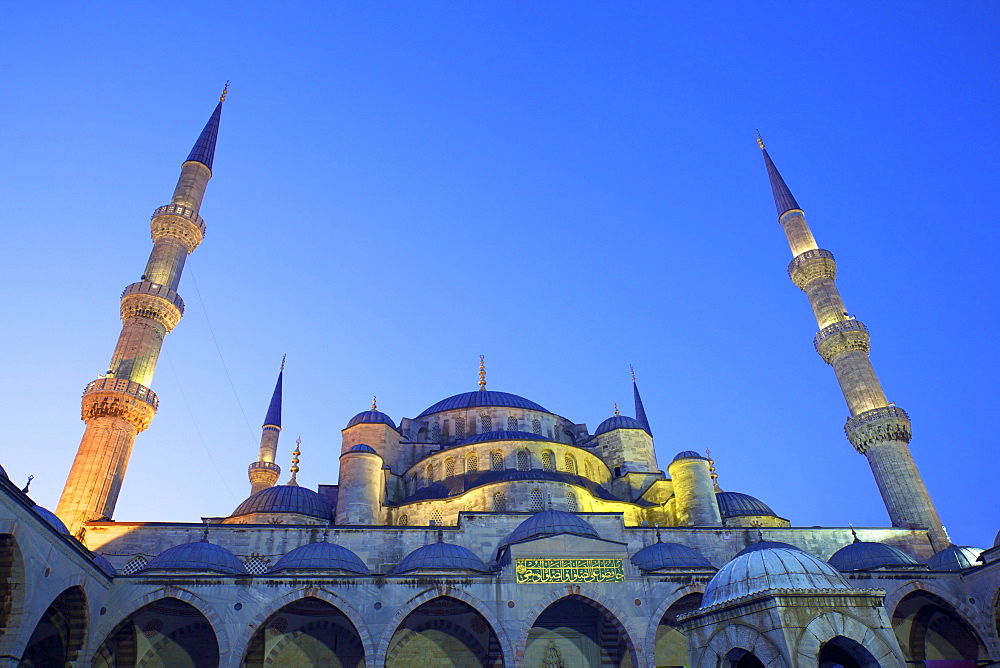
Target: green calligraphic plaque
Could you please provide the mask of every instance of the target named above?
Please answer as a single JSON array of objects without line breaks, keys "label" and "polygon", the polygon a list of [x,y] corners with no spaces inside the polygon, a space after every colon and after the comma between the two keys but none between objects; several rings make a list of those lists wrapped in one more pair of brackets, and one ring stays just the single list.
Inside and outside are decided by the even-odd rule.
[{"label": "green calligraphic plaque", "polygon": [[515,568],[517,584],[548,583],[600,583],[625,582],[623,559],[516,559]]}]

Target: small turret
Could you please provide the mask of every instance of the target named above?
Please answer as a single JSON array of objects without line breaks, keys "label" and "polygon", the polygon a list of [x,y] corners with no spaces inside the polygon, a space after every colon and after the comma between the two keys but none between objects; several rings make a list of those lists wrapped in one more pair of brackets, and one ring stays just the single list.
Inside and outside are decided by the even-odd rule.
[{"label": "small turret", "polygon": [[384,489],[383,472],[383,459],[372,447],[362,443],[353,446],[341,455],[336,512],[336,523],[346,525],[375,525],[380,523],[382,494]]},{"label": "small turret", "polygon": [[248,475],[251,485],[251,495],[272,486],[277,483],[281,469],[275,462],[281,426],[283,373],[285,365],[285,357],[283,357],[277,380],[262,428],[262,433],[257,461],[251,463],[248,469]]},{"label": "small turret", "polygon": [[710,460],[693,451],[685,451],[678,454],[668,466],[668,472],[673,482],[674,498],[674,512],[678,526],[722,526],[722,520],[716,496]]}]

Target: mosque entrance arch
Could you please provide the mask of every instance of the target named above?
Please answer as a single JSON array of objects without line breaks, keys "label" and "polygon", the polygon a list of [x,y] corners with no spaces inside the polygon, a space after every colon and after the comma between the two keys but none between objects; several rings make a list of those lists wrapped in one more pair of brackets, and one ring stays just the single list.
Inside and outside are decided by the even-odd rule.
[{"label": "mosque entrance arch", "polygon": [[819,668],[879,668],[879,663],[872,654],[856,641],[842,636],[836,636],[822,645],[818,659]]},{"label": "mosque entrance arch", "polygon": [[969,623],[945,600],[927,591],[917,590],[903,597],[897,605],[892,615],[892,626],[900,646],[907,660],[914,662],[941,660],[974,662],[987,659],[985,647],[979,636]]},{"label": "mosque entrance arch", "polygon": [[557,600],[544,609],[534,622],[529,632],[524,654],[524,665],[584,668],[631,668],[640,665],[635,658],[632,643],[620,621],[604,608],[588,598],[576,595],[571,595]]},{"label": "mosque entrance arch", "polygon": [[85,639],[87,622],[87,608],[86,597],[82,588],[77,585],[62,592],[48,607],[42,615],[32,633],[22,654],[21,666],[49,666],[62,665],[77,660]]},{"label": "mosque entrance arch", "polygon": [[496,633],[482,614],[466,603],[452,597],[440,596],[423,603],[406,616],[395,631],[389,643],[385,661],[386,668],[432,667],[499,668],[504,665],[501,648]]},{"label": "mosque entrance arch", "polygon": [[95,654],[93,661],[94,668],[112,668],[120,666],[187,668],[205,668],[218,665],[220,654],[216,635],[208,619],[195,607],[178,599],[167,597],[152,602],[136,610],[109,633]]},{"label": "mosque entrance arch", "polygon": [[658,623],[655,638],[655,665],[659,667],[671,668],[691,665],[691,659],[688,652],[686,639],[677,621],[678,616],[700,607],[702,600],[702,593],[696,592],[685,595],[670,605]]},{"label": "mosque entrance arch", "polygon": [[764,664],[757,656],[750,652],[741,648],[734,648],[727,653],[721,665],[727,668],[765,668]]},{"label": "mosque entrance arch", "polygon": [[334,668],[363,668],[365,664],[365,654],[363,644],[355,626],[337,607],[325,601],[312,597],[306,597],[289,603],[275,612],[263,623],[252,637],[242,664],[246,668],[309,666],[328,666]]}]

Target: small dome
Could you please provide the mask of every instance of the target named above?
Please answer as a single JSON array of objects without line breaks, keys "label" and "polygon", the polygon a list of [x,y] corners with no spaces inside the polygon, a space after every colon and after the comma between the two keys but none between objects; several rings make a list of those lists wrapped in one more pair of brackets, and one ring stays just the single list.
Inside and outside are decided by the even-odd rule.
[{"label": "small dome", "polygon": [[370,446],[366,444],[361,443],[353,446],[347,451],[348,453],[357,452],[369,453],[374,454],[378,454],[376,450]]},{"label": "small dome", "polygon": [[294,513],[331,521],[333,517],[333,508],[327,500],[316,492],[306,488],[295,485],[278,485],[257,492],[241,503],[233,513],[232,517],[254,513]]},{"label": "small dome", "polygon": [[47,509],[37,504],[33,508],[34,512],[38,515],[61,534],[69,536],[70,534],[68,529],[62,521],[53,513]]},{"label": "small dome", "polygon": [[507,407],[525,409],[549,414],[548,410],[536,403],[517,395],[503,392],[484,390],[467,392],[451,396],[436,403],[422,412],[416,419],[419,419],[438,412],[483,407]]},{"label": "small dome", "polygon": [[525,520],[508,535],[500,545],[501,547],[529,539],[553,535],[566,534],[599,538],[598,532],[587,522],[575,514],[557,510],[547,510],[538,513]]},{"label": "small dome", "polygon": [[702,608],[772,589],[811,590],[850,590],[851,587],[841,574],[830,565],[800,550],[790,550],[783,547],[757,550],[734,558],[715,574],[706,586],[702,602]]},{"label": "small dome", "polygon": [[102,555],[94,553],[94,564],[106,574],[110,576],[115,576],[117,572],[114,566]]},{"label": "small dome", "polygon": [[4,467],[0,466],[0,477],[10,480],[6,472],[3,468]]},{"label": "small dome", "polygon": [[538,434],[523,431],[503,430],[496,430],[475,435],[460,442],[459,445],[496,441],[520,440],[529,441],[551,441],[553,440]]},{"label": "small dome", "polygon": [[246,568],[243,563],[231,552],[225,548],[205,541],[200,541],[178,545],[170,548],[155,557],[143,568],[139,572],[162,570],[177,570],[210,571],[226,574],[247,574]]},{"label": "small dome", "polygon": [[396,429],[395,423],[388,415],[376,410],[363,411],[352,417],[345,428],[350,428],[358,424],[388,424],[392,429]]},{"label": "small dome", "polygon": [[686,459],[695,459],[708,460],[705,456],[701,455],[697,452],[688,450],[689,451],[683,451],[677,454],[673,459],[671,463],[679,460]]},{"label": "small dome", "polygon": [[444,570],[459,570],[485,572],[489,571],[488,567],[471,551],[461,546],[447,543],[431,543],[415,550],[406,556],[391,572],[396,575],[419,569]]},{"label": "small dome", "polygon": [[283,556],[269,571],[273,573],[285,570],[340,570],[364,575],[371,573],[365,564],[356,554],[344,547],[324,541],[304,545],[294,549]]},{"label": "small dome", "polygon": [[776,516],[773,510],[760,500],[746,494],[722,491],[715,493],[722,519],[740,516],[755,516],[759,515]]},{"label": "small dome", "polygon": [[611,431],[619,429],[633,429],[644,430],[643,425],[633,418],[623,415],[615,415],[603,421],[598,427],[595,433],[598,436]]},{"label": "small dome", "polygon": [[829,558],[828,563],[843,572],[874,569],[879,567],[908,566],[918,565],[917,561],[907,554],[896,548],[882,543],[857,541],[840,549]]},{"label": "small dome", "polygon": [[711,563],[695,549],[679,543],[664,543],[658,542],[642,548],[631,557],[632,563],[638,568],[645,570],[688,568],[698,569],[713,568]]},{"label": "small dome", "polygon": [[999,530],[993,542],[994,547],[1000,547],[1000,532]]},{"label": "small dome", "polygon": [[756,551],[761,550],[777,548],[795,550],[799,550],[801,549],[788,543],[773,541],[767,541],[761,540],[744,548],[734,556],[738,557],[745,554]]},{"label": "small dome", "polygon": [[927,562],[928,568],[932,571],[957,571],[980,566],[979,557],[984,550],[976,547],[951,545],[932,556]]}]

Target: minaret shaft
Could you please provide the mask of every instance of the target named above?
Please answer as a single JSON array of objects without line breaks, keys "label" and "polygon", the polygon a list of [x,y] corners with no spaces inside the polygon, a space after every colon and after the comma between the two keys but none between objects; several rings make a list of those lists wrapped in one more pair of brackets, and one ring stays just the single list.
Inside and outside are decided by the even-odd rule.
[{"label": "minaret shaft", "polygon": [[788,268],[789,277],[807,295],[819,329],[813,343],[821,357],[832,366],[850,412],[845,431],[853,446],[867,458],[893,525],[910,528],[926,528],[934,550],[944,549],[949,543],[940,519],[909,450],[910,423],[905,411],[889,403],[868,356],[870,345],[867,327],[849,315],[836,285],[836,262],[831,252],[819,248],[802,212],[765,150],[764,156],[781,224],[793,256]]},{"label": "minaret shaft", "polygon": [[122,329],[106,374],[87,385],[82,399],[82,415],[86,428],[57,508],[57,513],[73,534],[78,534],[84,522],[112,517],[136,436],[148,427],[159,403],[150,387],[164,338],[178,323],[183,313],[183,302],[176,292],[187,256],[202,242],[206,226],[198,214],[207,184],[212,175],[210,167],[221,109],[221,101],[190,157],[184,163],[170,204],[157,208],[149,224],[154,245],[141,280],[126,287],[121,297],[120,310]]},{"label": "minaret shaft", "polygon": [[248,475],[251,485],[251,495],[273,486],[277,483],[281,469],[275,462],[281,427],[284,357],[279,374],[262,428],[262,433],[258,453],[258,460],[250,464],[248,468]]}]

